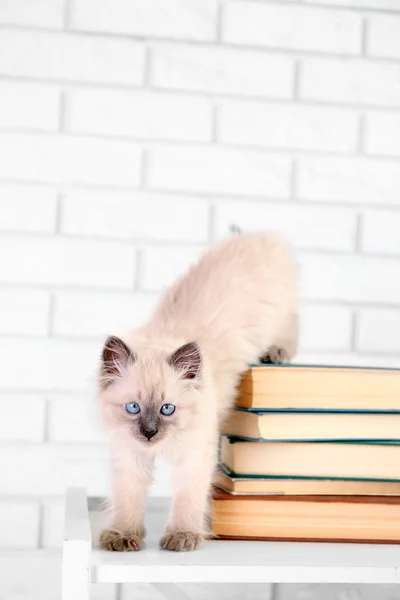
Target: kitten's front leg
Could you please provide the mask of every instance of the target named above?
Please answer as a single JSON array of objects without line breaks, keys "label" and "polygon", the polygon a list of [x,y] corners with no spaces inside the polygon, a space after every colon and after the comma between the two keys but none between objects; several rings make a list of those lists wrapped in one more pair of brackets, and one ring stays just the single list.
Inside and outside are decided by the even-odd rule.
[{"label": "kitten's front leg", "polygon": [[203,453],[201,449],[197,449],[196,454],[191,456],[187,456],[183,462],[173,467],[173,482],[174,488],[171,514],[165,534],[159,543],[162,549],[181,552],[195,550],[200,544],[208,532],[206,521],[208,511],[209,495],[215,463],[216,450],[206,449]]},{"label": "kitten's front leg", "polygon": [[143,545],[145,532],[144,527],[144,513],[148,487],[152,479],[153,463],[153,458],[144,454],[134,457],[130,460],[120,459],[114,464],[113,479],[113,491],[110,509],[111,522],[109,527],[105,528],[100,535],[100,547],[105,550],[116,551],[139,551]]}]

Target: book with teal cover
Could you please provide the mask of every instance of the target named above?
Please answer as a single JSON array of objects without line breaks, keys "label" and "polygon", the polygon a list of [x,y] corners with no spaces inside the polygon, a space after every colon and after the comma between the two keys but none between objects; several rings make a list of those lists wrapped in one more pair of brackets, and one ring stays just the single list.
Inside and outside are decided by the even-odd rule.
[{"label": "book with teal cover", "polygon": [[[326,443],[350,445],[375,445],[396,446],[400,446],[400,438],[389,440],[379,440],[367,439],[363,440],[343,439],[338,439],[330,440],[326,439],[304,440],[295,440],[289,439],[285,440],[281,439],[278,440],[274,439],[256,438],[258,439],[241,437],[227,434],[222,434],[221,437],[227,438],[230,444],[244,442],[267,443],[272,444],[287,443],[291,443],[295,444],[301,442],[301,443],[324,444]],[[399,466],[399,473],[400,471],[400,464]]]},{"label": "book with teal cover", "polygon": [[348,438],[339,438],[335,437],[329,438],[329,437],[321,439],[322,438],[281,438],[277,439],[271,438],[257,438],[242,436],[231,436],[231,439],[237,442],[243,441],[244,442],[261,442],[277,444],[282,443],[307,443],[320,444],[324,443],[339,444],[361,444],[366,445],[370,444],[377,445],[400,445],[400,438],[360,438],[356,439]]},{"label": "book with teal cover", "polygon": [[[219,466],[229,477],[249,479],[274,479],[285,480],[289,479],[298,480],[357,481],[369,481],[374,482],[378,481],[387,482],[400,482],[400,465],[399,468],[399,477],[394,478],[376,477],[318,476],[296,475],[277,475],[242,473],[237,473],[226,465],[223,461],[221,455],[221,441],[223,437],[228,440],[229,444],[246,443],[250,442],[257,444],[279,444],[285,442],[282,440],[267,440],[263,439],[253,440],[255,439],[247,440],[239,437],[226,434],[220,435],[219,454]],[[400,446],[400,440],[382,441],[372,441],[374,440],[361,441],[343,440],[330,442],[326,440],[321,440],[311,441],[307,440],[306,443],[315,444],[317,449],[318,444],[346,445],[351,446],[357,445],[368,446],[388,446],[396,447]],[[285,443],[291,443],[294,445],[300,442],[287,440]]]},{"label": "book with teal cover", "polygon": [[225,474],[232,478],[238,479],[263,480],[278,480],[282,481],[289,480],[298,480],[321,481],[364,481],[375,482],[400,483],[400,476],[398,479],[376,478],[361,478],[339,477],[313,476],[279,475],[269,475],[249,474],[237,473],[233,471],[221,462],[220,461],[219,467]]},{"label": "book with teal cover", "polygon": [[235,439],[246,441],[290,442],[371,443],[400,443],[400,410],[394,410],[378,411],[374,410],[358,411],[341,409],[337,410],[325,409],[259,409],[236,407],[224,425],[223,433]]},{"label": "book with teal cover", "polygon": [[328,369],[332,369],[363,370],[386,371],[400,372],[400,367],[384,367],[360,365],[331,365],[327,364],[285,363],[275,364],[277,363],[250,363],[248,368],[292,368],[290,367],[299,368]]},{"label": "book with teal cover", "polygon": [[280,414],[284,413],[295,414],[355,414],[378,414],[376,415],[385,414],[400,414],[400,410],[392,409],[385,409],[381,410],[373,409],[350,409],[318,408],[254,408],[237,406],[234,410],[238,411],[249,412],[249,413],[262,415],[267,414]]}]

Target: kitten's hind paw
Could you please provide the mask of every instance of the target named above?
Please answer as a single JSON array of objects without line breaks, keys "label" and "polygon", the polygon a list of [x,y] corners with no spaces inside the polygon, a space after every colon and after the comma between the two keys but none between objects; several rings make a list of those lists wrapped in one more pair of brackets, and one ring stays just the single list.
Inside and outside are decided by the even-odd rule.
[{"label": "kitten's hind paw", "polygon": [[160,545],[161,549],[172,551],[183,552],[192,551],[198,548],[204,537],[199,534],[193,533],[189,531],[176,531],[171,533],[167,533],[160,541]]},{"label": "kitten's hind paw", "polygon": [[260,358],[260,362],[264,364],[281,364],[289,362],[290,357],[285,348],[277,346],[271,346],[265,354]]},{"label": "kitten's hind paw", "polygon": [[126,534],[116,529],[104,529],[100,536],[100,547],[105,550],[110,551],[117,551],[121,552],[138,551],[143,547],[143,538],[133,534]]}]

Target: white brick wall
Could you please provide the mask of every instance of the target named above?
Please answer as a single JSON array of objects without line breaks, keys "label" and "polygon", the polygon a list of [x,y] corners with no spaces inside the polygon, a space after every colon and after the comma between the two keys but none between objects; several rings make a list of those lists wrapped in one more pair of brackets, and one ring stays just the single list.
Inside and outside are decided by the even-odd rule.
[{"label": "white brick wall", "polygon": [[398,304],[400,300],[400,280],[398,276],[400,265],[400,260],[396,258],[358,257],[350,255],[315,255],[308,253],[301,256],[302,290],[304,298],[313,300],[347,302],[352,303],[380,303],[389,305]]},{"label": "white brick wall", "polygon": [[400,17],[391,15],[392,16],[375,16],[370,19],[367,40],[367,53],[371,56],[377,56],[385,58],[400,58],[400,40],[398,35],[400,24]]},{"label": "white brick wall", "polygon": [[349,60],[305,58],[300,67],[301,72],[299,88],[299,95],[302,100],[357,105],[391,107],[398,107],[400,100],[400,65],[392,62],[369,61],[364,58]]},{"label": "white brick wall", "polygon": [[58,129],[59,116],[59,94],[56,89],[46,86],[36,86],[21,84],[17,84],[6,82],[0,82],[0,125],[2,129],[7,130],[36,130],[55,131]]},{"label": "white brick wall", "polygon": [[161,194],[151,194],[139,192],[120,193],[116,192],[94,192],[82,191],[65,194],[61,208],[61,232],[71,234],[130,240],[184,242],[206,242],[208,238],[209,209],[206,203],[195,197],[184,197]]},{"label": "white brick wall", "polygon": [[210,142],[212,137],[211,103],[204,98],[190,98],[172,94],[166,94],[140,91],[130,92],[122,91],[87,90],[70,92],[67,97],[66,124],[66,131],[156,139],[187,140]]},{"label": "white brick wall", "polygon": [[239,223],[247,231],[256,231],[261,228],[283,234],[291,243],[299,248],[323,250],[353,251],[355,244],[357,221],[357,213],[353,209],[322,206],[299,205],[299,203],[251,201],[226,202],[220,201],[215,209],[215,233],[222,237],[229,235],[229,229],[232,222]]},{"label": "white brick wall", "polygon": [[372,112],[365,117],[365,149],[368,154],[384,155],[389,156],[400,156],[400,116],[397,112],[387,112]]},{"label": "white brick wall", "polygon": [[[99,344],[83,341],[74,341],[55,339],[38,339],[18,337],[9,337],[3,336],[0,341],[0,362],[2,366],[0,373],[0,388],[5,390],[30,391],[43,390],[48,391],[61,390],[88,391],[93,383],[97,365],[97,357],[99,350]],[[27,369],[22,370],[22,365],[27,365]]]},{"label": "white brick wall", "polygon": [[55,184],[89,184],[127,186],[137,187],[140,181],[141,152],[137,144],[125,141],[99,140],[88,137],[54,136],[44,135],[8,134],[0,134],[0,179],[43,181]]},{"label": "white brick wall", "polygon": [[[400,0],[34,0],[0,0],[0,471],[3,475],[0,496],[0,597],[9,600],[52,600],[59,595],[59,551],[62,532],[64,488],[81,483],[93,494],[105,494],[108,486],[107,452],[97,410],[94,383],[101,343],[104,336],[137,326],[148,317],[162,289],[192,263],[210,242],[228,234],[235,225],[247,230],[276,230],[287,236],[296,250],[301,279],[301,359],[307,361],[400,366]],[[190,597],[253,598],[280,600],[395,599],[398,590],[387,586],[277,586],[249,590],[227,587],[186,588]],[[160,600],[157,590],[144,586],[94,586],[93,598],[104,600],[137,596]],[[169,493],[168,471],[161,468],[152,494]]]},{"label": "white brick wall", "polygon": [[295,103],[288,104],[253,102],[246,102],[242,101],[223,101],[219,106],[218,132],[218,141],[224,144],[256,146],[273,149],[329,151],[343,153],[356,151],[358,140],[359,120],[357,111],[326,107],[306,106]]},{"label": "white brick wall", "polygon": [[53,238],[53,236],[25,238],[19,235],[11,236],[4,235],[0,241],[0,281],[4,283],[24,283],[31,284],[65,286],[74,285],[78,286],[120,288],[130,288],[134,279],[135,252],[133,246],[127,243],[92,242],[88,240],[78,240],[62,237]]},{"label": "white brick wall", "polygon": [[[372,254],[374,253],[398,255],[400,251],[400,241],[399,237],[400,219],[400,215],[398,211],[388,209],[379,211],[380,210],[366,210],[363,216],[363,225],[361,235],[361,247],[364,252]],[[377,230],[385,232],[385,235],[377,236],[376,233]]]},{"label": "white brick wall", "polygon": [[218,0],[170,0],[166,3],[162,0],[154,0],[150,2],[146,0],[137,0],[133,3],[129,0],[72,0],[71,21],[72,27],[87,31],[97,31],[123,33],[153,37],[166,37],[174,39],[188,39],[208,41],[214,40],[216,36],[216,23]]},{"label": "white brick wall", "polygon": [[15,232],[33,232],[54,233],[56,225],[57,195],[56,191],[49,188],[11,185],[2,184],[1,188],[0,205],[0,225],[2,233],[6,231]]},{"label": "white brick wall", "polygon": [[140,43],[126,39],[88,36],[72,33],[58,33],[29,30],[11,30],[2,30],[0,41],[0,74],[4,75],[31,78],[42,78],[52,80],[59,80],[89,82],[100,82],[112,84],[135,85],[142,83],[144,60],[144,46]]},{"label": "white brick wall", "polygon": [[27,548],[36,548],[39,537],[39,506],[28,502],[18,502],[0,502],[0,529],[2,533],[0,541],[0,549]]},{"label": "white brick wall", "polygon": [[222,38],[226,42],[236,44],[263,46],[288,50],[303,50],[341,54],[359,54],[361,50],[362,22],[362,16],[356,13],[340,11],[330,12],[312,7],[301,7],[277,3],[265,4],[258,2],[247,2],[241,0],[228,3],[223,13],[222,29],[223,33]]},{"label": "white brick wall", "polygon": [[151,189],[161,189],[227,195],[250,195],[263,197],[267,194],[274,197],[289,197],[291,167],[291,163],[288,158],[280,156],[272,156],[261,152],[236,150],[217,147],[167,147],[161,146],[149,151],[148,161],[147,184]]},{"label": "white brick wall", "polygon": [[160,291],[165,287],[170,284],[186,269],[197,260],[201,253],[202,248],[180,247],[166,247],[165,248],[157,247],[150,247],[145,250],[143,257],[141,273],[139,284],[144,291]]},{"label": "white brick wall", "polygon": [[150,66],[150,81],[155,88],[174,89],[226,95],[255,96],[278,98],[291,98],[294,72],[294,62],[290,58],[273,55],[270,56],[260,51],[240,50],[218,46],[157,44],[152,47]]},{"label": "white brick wall", "polygon": [[44,441],[46,418],[46,408],[44,398],[39,394],[33,394],[29,393],[21,394],[8,393],[2,392],[0,395],[0,438],[2,441],[23,442],[27,441],[40,442]]},{"label": "white brick wall", "polygon": [[35,0],[34,4],[28,0],[14,0],[2,2],[0,6],[0,23],[30,26],[45,27],[61,29],[63,25],[63,16],[64,0]]},{"label": "white brick wall", "polygon": [[385,205],[400,205],[400,173],[397,160],[390,159],[384,160],[377,160],[368,158],[353,156],[347,158],[337,157],[318,157],[299,159],[298,168],[297,191],[300,199],[305,200],[326,201],[334,204],[338,203],[359,204],[363,205],[374,204],[378,206]]},{"label": "white brick wall", "polygon": [[1,334],[9,335],[35,335],[44,336],[48,334],[50,299],[50,294],[46,291],[18,290],[0,289],[0,302],[1,306],[0,319],[0,330]]},{"label": "white brick wall", "polygon": [[56,292],[53,297],[54,301],[51,330],[57,337],[90,338],[104,339],[107,335],[117,331],[121,333],[135,327],[139,327],[149,317],[158,295],[140,293],[112,293],[108,292],[103,293],[93,292]]}]

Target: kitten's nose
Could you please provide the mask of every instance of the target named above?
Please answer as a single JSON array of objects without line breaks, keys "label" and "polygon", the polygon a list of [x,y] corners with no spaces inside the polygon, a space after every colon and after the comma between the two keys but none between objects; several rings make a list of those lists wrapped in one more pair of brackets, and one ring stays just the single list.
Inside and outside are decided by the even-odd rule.
[{"label": "kitten's nose", "polygon": [[149,429],[141,427],[140,430],[140,431],[144,437],[145,437],[149,440],[153,437],[155,436],[158,431],[158,429],[153,429],[155,428]]}]

